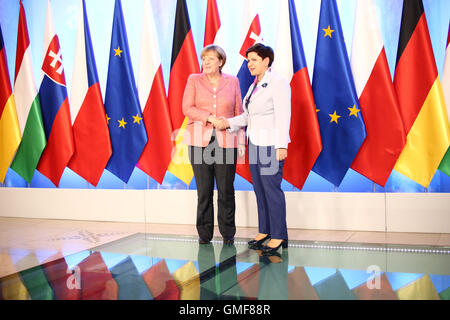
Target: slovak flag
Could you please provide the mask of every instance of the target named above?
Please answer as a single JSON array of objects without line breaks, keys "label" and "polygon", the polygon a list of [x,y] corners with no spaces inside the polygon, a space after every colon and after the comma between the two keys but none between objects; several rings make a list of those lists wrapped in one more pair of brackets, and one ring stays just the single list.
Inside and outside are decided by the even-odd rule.
[{"label": "slovak flag", "polygon": [[45,148],[38,164],[37,170],[52,181],[57,186],[58,186],[65,167],[71,158],[74,151],[74,146],[68,97],[67,92],[61,51],[58,38],[54,31],[51,13],[50,3],[48,0],[46,24],[44,39],[44,55],[42,69],[43,74],[41,84],[39,90],[44,128],[47,140],[47,144]]},{"label": "slovak flag", "polygon": [[[256,43],[262,42],[261,28],[260,24],[259,17],[254,6],[254,1],[250,0],[247,0],[245,9],[242,34],[244,35],[241,48],[239,52],[241,61],[240,68],[237,75],[240,84],[241,94],[245,96],[250,86],[253,82],[254,78],[248,69],[248,62],[246,58],[246,50]],[[245,163],[238,161],[236,171],[239,175],[251,183],[252,181],[249,167],[248,148],[246,148]]]},{"label": "slovak flag", "polygon": [[96,186],[111,155],[112,151],[105,110],[102,99],[90,34],[85,2],[84,0],[80,0],[80,12],[78,26],[78,30],[70,104],[71,118],[74,121],[73,126],[73,131],[75,147],[75,152],[68,165],[73,171],[77,173],[94,186]]},{"label": "slovak flag", "polygon": [[291,121],[290,132],[291,142],[288,149],[288,156],[285,161],[283,177],[284,179],[301,190],[322,148],[322,144],[314,99],[304,53],[301,36],[299,28],[294,0],[282,0],[280,7],[280,12],[277,37],[276,54],[276,58],[273,63],[272,69],[285,78],[290,82],[291,90]]}]

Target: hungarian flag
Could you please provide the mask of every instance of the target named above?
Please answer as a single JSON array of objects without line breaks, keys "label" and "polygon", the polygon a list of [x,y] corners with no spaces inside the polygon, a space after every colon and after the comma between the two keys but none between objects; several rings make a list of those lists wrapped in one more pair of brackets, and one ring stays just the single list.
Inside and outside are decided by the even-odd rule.
[{"label": "hungarian flag", "polygon": [[1,28],[0,26],[0,182],[3,183],[8,169],[19,145],[21,140],[21,136],[14,98],[12,92],[10,79],[8,69],[6,56]]},{"label": "hungarian flag", "polygon": [[366,136],[364,124],[361,114],[359,102],[354,83],[339,16],[336,0],[322,0],[321,4],[312,87],[317,109],[317,115],[320,127],[323,148],[312,170],[335,185],[339,186],[360,148]]},{"label": "hungarian flag", "polygon": [[183,144],[182,142],[188,118],[183,115],[182,108],[182,101],[185,88],[189,75],[193,73],[199,73],[200,71],[193,38],[186,2],[185,0],[177,0],[173,43],[172,52],[170,77],[169,82],[168,98],[172,127],[174,131],[171,137],[175,139],[175,150],[172,155],[172,159],[168,169],[171,173],[188,185],[189,185],[193,177],[193,171],[188,156],[188,150],[187,145]]},{"label": "hungarian flag", "polygon": [[115,3],[109,60],[108,72],[105,96],[105,106],[109,128],[113,152],[106,167],[111,172],[124,182],[127,183],[138,161],[147,142],[147,137],[140,104],[134,77],[127,37],[125,24],[120,0],[116,0]]},{"label": "hungarian flag", "polygon": [[317,118],[315,105],[303,48],[301,36],[299,28],[294,0],[282,0],[280,7],[280,13],[278,27],[276,54],[272,69],[276,71],[290,82],[291,90],[291,117],[290,134],[291,142],[288,148],[288,156],[286,159],[283,171],[283,178],[290,183],[301,190],[322,148],[319,125]]},{"label": "hungarian flag", "polygon": [[[447,108],[447,115],[450,116],[450,51],[449,47],[450,41],[450,23],[449,25],[449,31],[447,41],[446,49],[446,53],[443,71],[442,78],[442,84],[444,97]],[[448,149],[444,157],[439,166],[439,170],[445,173],[450,176],[450,149]],[[449,120],[450,122],[450,117]]]},{"label": "hungarian flag", "polygon": [[403,10],[400,31],[396,68],[394,76],[394,85],[399,101],[400,111],[407,136],[407,142],[396,164],[394,169],[423,186],[427,188],[449,146],[450,136],[450,131],[447,113],[442,89],[438,74],[423,5],[421,0],[408,0],[403,2]]},{"label": "hungarian flag", "polygon": [[73,121],[73,132],[75,147],[75,151],[68,165],[71,169],[93,185],[96,186],[111,155],[112,151],[104,106],[103,103],[92,44],[90,34],[85,2],[84,0],[80,0],[80,8],[73,77],[72,82],[72,88],[70,100],[71,118]]},{"label": "hungarian flag", "polygon": [[171,160],[171,155],[173,144],[171,138],[172,128],[162,70],[156,28],[154,21],[153,14],[149,1],[145,1],[143,17],[143,26],[141,43],[140,64],[138,79],[138,90],[141,107],[144,107],[143,114],[143,118],[147,132],[148,141],[142,153],[138,163],[138,167],[154,179],[161,184],[163,180],[169,164]]},{"label": "hungarian flag", "polygon": [[20,128],[22,136],[22,140],[12,164],[11,168],[30,183],[32,179],[42,153],[46,145],[46,140],[39,96],[37,92],[33,71],[31,50],[26,18],[25,11],[22,2],[20,2],[16,57],[14,93]]},{"label": "hungarian flag", "polygon": [[221,23],[216,0],[208,0],[207,4],[207,8],[205,28],[204,47],[211,44],[215,43],[216,36],[221,25]]},{"label": "hungarian flag", "polygon": [[353,39],[351,65],[362,113],[365,123],[367,136],[356,157],[352,164],[351,168],[378,184],[384,186],[406,142],[403,125],[400,114],[398,102],[392,80],[374,6],[373,0],[362,0],[357,2],[356,17]]},{"label": "hungarian flag", "polygon": [[44,127],[47,140],[47,144],[42,155],[37,167],[38,171],[48,178],[58,187],[62,174],[74,151],[74,146],[69,105],[64,73],[62,55],[58,37],[54,32],[50,4],[48,0],[47,11],[47,16],[44,40],[44,55],[42,67],[43,76],[39,90]]},{"label": "hungarian flag", "polygon": [[[237,78],[239,79],[241,94],[245,96],[250,86],[253,82],[254,78],[248,69],[248,62],[246,56],[246,50],[256,43],[262,42],[261,26],[260,25],[259,16],[256,11],[253,1],[247,0],[244,13],[244,17],[242,34],[243,38],[241,42],[242,44],[239,52],[240,68],[237,74]],[[248,148],[246,145],[245,160],[244,162],[239,158],[236,168],[236,172],[242,177],[251,183],[252,182],[249,165]]]}]

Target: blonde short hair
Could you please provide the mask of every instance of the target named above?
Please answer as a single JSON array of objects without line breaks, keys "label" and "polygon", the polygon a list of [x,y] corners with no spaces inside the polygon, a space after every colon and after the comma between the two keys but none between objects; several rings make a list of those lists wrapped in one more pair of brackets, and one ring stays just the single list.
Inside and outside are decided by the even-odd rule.
[{"label": "blonde short hair", "polygon": [[201,57],[202,57],[208,52],[215,52],[219,60],[223,62],[221,66],[219,67],[219,71],[221,72],[224,65],[225,65],[226,61],[226,56],[225,52],[223,48],[219,46],[214,44],[211,44],[204,47],[201,52]]}]

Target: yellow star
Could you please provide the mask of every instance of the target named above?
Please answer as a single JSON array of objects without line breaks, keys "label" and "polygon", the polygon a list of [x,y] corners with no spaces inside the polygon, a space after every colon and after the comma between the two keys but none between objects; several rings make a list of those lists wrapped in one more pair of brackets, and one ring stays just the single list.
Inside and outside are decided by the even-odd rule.
[{"label": "yellow star", "polygon": [[352,108],[348,108],[350,111],[349,117],[350,116],[354,115],[356,117],[358,116],[358,112],[360,112],[360,110],[356,108],[356,106],[355,104]]},{"label": "yellow star", "polygon": [[108,123],[109,125],[109,121],[111,118],[106,114],[107,125]]},{"label": "yellow star", "polygon": [[140,118],[138,113],[137,112],[136,116],[133,116],[134,120],[133,124],[134,123],[136,123],[140,124],[140,120],[141,122],[142,118]]},{"label": "yellow star", "polygon": [[329,115],[331,118],[330,123],[333,122],[337,123],[336,124],[338,123],[338,119],[342,116],[337,115],[335,110],[333,114],[329,114]]},{"label": "yellow star", "polygon": [[327,29],[321,29],[325,32],[324,37],[329,36],[331,39],[332,37],[332,32],[336,31],[330,28],[330,24]]},{"label": "yellow star", "polygon": [[120,48],[120,47],[119,45],[117,49],[112,49],[115,51],[115,55],[113,56],[117,56],[117,54],[120,58],[121,57],[121,53],[123,52]]},{"label": "yellow star", "polygon": [[124,118],[120,119],[122,120],[118,120],[119,124],[119,129],[121,127],[125,129],[125,125],[128,123],[124,121]]}]

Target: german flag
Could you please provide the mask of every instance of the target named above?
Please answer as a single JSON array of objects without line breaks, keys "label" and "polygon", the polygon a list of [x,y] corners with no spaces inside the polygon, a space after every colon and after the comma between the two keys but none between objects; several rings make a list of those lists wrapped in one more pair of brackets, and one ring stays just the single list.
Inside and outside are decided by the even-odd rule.
[{"label": "german flag", "polygon": [[404,0],[397,57],[396,69],[394,76],[394,86],[398,96],[401,115],[407,137],[407,142],[396,164],[394,169],[423,186],[427,188],[449,146],[450,136],[450,131],[441,84],[439,78],[426,20],[423,4],[421,0]]},{"label": "german flag", "polygon": [[8,169],[19,145],[21,140],[21,134],[14,99],[12,92],[6,56],[1,28],[0,29],[0,182],[3,183]]},{"label": "german flag", "polygon": [[189,75],[193,73],[199,73],[200,70],[191,28],[186,2],[185,0],[178,0],[177,3],[172,53],[168,95],[168,98],[172,128],[175,130],[172,135],[175,140],[175,152],[172,153],[172,160],[167,170],[173,174],[189,186],[193,176],[193,171],[188,156],[188,146],[182,143],[184,133],[187,123],[187,117],[184,116],[182,110],[182,101],[185,88]]}]

